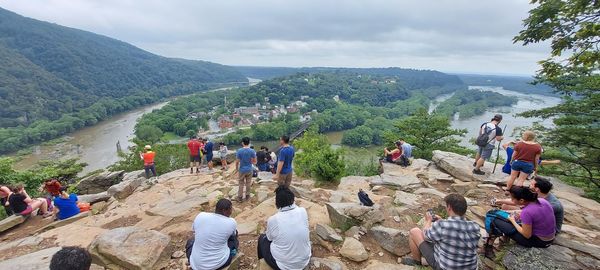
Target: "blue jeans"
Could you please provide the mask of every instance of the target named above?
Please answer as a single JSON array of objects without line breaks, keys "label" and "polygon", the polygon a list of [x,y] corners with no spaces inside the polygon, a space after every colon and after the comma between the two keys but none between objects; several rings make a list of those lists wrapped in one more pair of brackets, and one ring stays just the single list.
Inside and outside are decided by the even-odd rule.
[{"label": "blue jeans", "polygon": [[150,172],[152,172],[153,176],[156,177],[157,175],[155,167],[155,164],[144,165],[145,174],[146,178],[150,178]]},{"label": "blue jeans", "polygon": [[533,163],[526,162],[524,161],[516,160],[512,163],[511,168],[514,171],[522,172],[528,174],[529,174],[533,173],[533,169],[534,169]]}]

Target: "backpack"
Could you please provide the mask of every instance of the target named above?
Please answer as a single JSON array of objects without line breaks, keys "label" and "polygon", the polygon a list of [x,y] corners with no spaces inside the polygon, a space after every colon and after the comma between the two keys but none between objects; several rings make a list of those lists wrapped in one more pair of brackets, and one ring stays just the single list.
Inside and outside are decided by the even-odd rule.
[{"label": "backpack", "polygon": [[358,197],[360,201],[361,205],[368,206],[372,206],[374,205],[373,201],[369,198],[368,194],[362,190],[361,189],[358,193]]},{"label": "backpack", "polygon": [[501,219],[509,223],[508,218],[510,215],[509,213],[503,210],[496,209],[492,209],[486,213],[485,219],[484,224],[485,222],[485,229],[487,233],[491,236],[500,236],[504,234],[497,228],[493,225],[493,221],[496,219]]},{"label": "backpack", "polygon": [[484,147],[488,145],[493,139],[493,137],[490,141],[489,136],[491,133],[491,132],[496,130],[496,128],[492,129],[488,130],[490,131],[485,131],[485,129],[486,127],[487,129],[487,123],[485,123],[480,127],[482,127],[486,126],[484,129],[484,132],[478,135],[478,136],[476,139],[475,144],[480,147]]}]

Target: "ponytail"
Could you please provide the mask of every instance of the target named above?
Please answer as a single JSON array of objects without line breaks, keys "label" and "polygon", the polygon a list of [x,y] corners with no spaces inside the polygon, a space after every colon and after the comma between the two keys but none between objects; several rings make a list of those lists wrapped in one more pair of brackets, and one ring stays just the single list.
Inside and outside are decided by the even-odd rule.
[{"label": "ponytail", "polygon": [[528,202],[534,202],[539,203],[538,198],[538,194],[527,187],[513,186],[510,190],[511,196],[514,198],[518,200],[522,199]]}]

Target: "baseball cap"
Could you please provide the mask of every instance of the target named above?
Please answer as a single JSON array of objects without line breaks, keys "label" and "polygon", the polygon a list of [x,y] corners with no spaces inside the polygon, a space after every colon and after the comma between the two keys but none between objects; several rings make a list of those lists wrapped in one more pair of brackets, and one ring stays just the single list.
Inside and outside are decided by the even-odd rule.
[{"label": "baseball cap", "polygon": [[150,145],[146,145],[144,148],[144,149],[149,150],[151,149],[151,146]]}]

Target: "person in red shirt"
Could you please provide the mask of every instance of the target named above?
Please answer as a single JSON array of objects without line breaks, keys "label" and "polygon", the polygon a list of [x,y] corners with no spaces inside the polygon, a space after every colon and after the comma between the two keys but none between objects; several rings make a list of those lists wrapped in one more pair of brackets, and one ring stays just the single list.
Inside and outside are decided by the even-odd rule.
[{"label": "person in red shirt", "polygon": [[200,172],[199,171],[199,165],[201,161],[201,142],[195,137],[197,136],[192,136],[189,141],[188,140],[187,146],[189,150],[190,158],[190,172],[192,175],[194,171],[194,167],[196,167],[196,173]]},{"label": "person in red shirt", "polygon": [[541,145],[535,142],[536,134],[531,131],[525,131],[522,136],[522,140],[515,145],[513,155],[512,154],[511,174],[507,182],[507,190],[511,189],[515,180],[518,178],[518,186],[522,186],[529,175],[533,173],[536,174],[542,150]]},{"label": "person in red shirt", "polygon": [[157,177],[157,176],[154,159],[155,157],[155,152],[152,151],[150,145],[146,145],[144,148],[145,152],[143,153],[140,152],[140,158],[143,160],[144,164],[144,168],[146,176],[146,178],[150,178],[150,171],[154,175],[152,176]]}]

